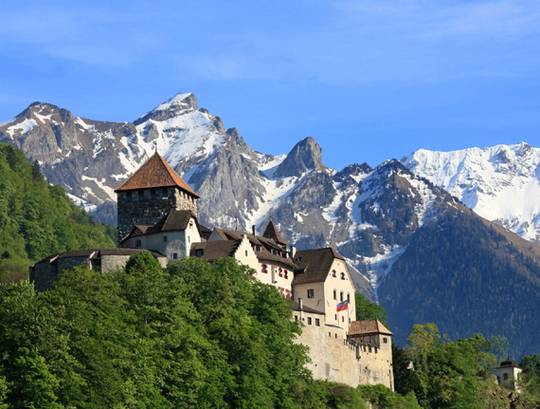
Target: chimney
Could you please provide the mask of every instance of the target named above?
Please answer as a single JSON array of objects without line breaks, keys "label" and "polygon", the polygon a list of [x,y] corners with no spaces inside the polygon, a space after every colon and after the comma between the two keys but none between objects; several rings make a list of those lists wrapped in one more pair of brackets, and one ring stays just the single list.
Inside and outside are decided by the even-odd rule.
[{"label": "chimney", "polygon": [[252,235],[256,235],[256,226],[254,223],[252,226]]}]

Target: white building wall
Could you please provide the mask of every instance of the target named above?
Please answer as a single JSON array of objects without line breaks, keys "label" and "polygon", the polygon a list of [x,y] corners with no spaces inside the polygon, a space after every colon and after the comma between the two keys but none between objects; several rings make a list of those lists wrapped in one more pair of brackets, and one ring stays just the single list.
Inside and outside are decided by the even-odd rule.
[{"label": "white building wall", "polygon": [[[353,282],[350,276],[345,261],[338,259],[334,259],[328,275],[324,284],[324,290],[326,323],[341,326],[348,329],[351,322],[356,320],[355,290]],[[337,306],[342,300],[346,300],[349,299],[349,304],[347,309],[343,311],[337,312]]]}]

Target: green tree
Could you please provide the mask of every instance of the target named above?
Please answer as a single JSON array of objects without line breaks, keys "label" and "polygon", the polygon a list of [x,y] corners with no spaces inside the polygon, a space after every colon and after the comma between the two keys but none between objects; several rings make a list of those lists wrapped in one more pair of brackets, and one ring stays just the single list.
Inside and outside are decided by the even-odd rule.
[{"label": "green tree", "polygon": [[0,281],[6,281],[25,278],[29,265],[51,253],[87,247],[106,246],[114,246],[112,230],[96,223],[81,209],[77,208],[67,196],[62,188],[49,185],[39,173],[39,167],[30,163],[21,152],[11,145],[0,143],[0,250]]},{"label": "green tree", "polygon": [[357,292],[355,296],[356,308],[356,320],[377,320],[381,321],[384,325],[388,325],[387,315],[384,309],[378,304],[370,300],[361,293]]}]

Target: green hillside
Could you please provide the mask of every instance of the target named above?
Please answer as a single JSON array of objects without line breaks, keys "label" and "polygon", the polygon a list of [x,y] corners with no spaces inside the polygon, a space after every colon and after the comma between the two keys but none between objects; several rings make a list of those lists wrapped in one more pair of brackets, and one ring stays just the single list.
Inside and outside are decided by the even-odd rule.
[{"label": "green hillside", "polygon": [[508,352],[517,357],[540,350],[538,310],[540,310],[540,261],[538,246],[526,241],[479,217],[469,210],[451,212],[424,226],[415,233],[402,257],[395,263],[389,276],[382,283],[379,289],[380,300],[389,315],[389,323],[395,334],[397,342],[403,344],[413,324],[418,323],[435,322],[444,333],[455,339],[466,337],[478,332],[487,337],[503,336],[509,341]]},{"label": "green hillside", "polygon": [[0,280],[14,279],[24,277],[30,264],[34,261],[54,252],[89,247],[114,245],[112,232],[105,227],[92,221],[87,214],[72,203],[62,188],[49,185],[42,176],[37,165],[32,165],[20,151],[8,144],[0,144]]}]

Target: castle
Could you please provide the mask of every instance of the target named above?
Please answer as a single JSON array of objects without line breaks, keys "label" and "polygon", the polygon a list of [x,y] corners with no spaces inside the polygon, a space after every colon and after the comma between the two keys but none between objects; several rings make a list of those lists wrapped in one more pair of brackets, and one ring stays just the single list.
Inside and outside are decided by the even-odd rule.
[{"label": "castle", "polygon": [[107,272],[126,263],[126,255],[146,249],[152,251],[162,264],[187,257],[195,257],[211,261],[226,257],[233,257],[240,263],[251,268],[255,278],[264,283],[276,287],[283,297],[291,301],[292,318],[301,324],[302,331],[297,341],[309,347],[310,362],[308,366],[316,379],[324,379],[354,386],[361,384],[382,384],[393,390],[392,333],[379,321],[356,321],[355,289],[348,264],[343,256],[333,247],[297,251],[283,238],[275,224],[270,219],[261,235],[257,233],[255,227],[249,232],[217,228],[210,229],[200,224],[197,218],[197,201],[199,197],[157,152],[116,190],[118,201],[118,249],[80,252],[74,257],[68,253],[51,256],[37,263],[31,270],[31,278],[40,290],[46,289],[63,267],[81,264]]}]

